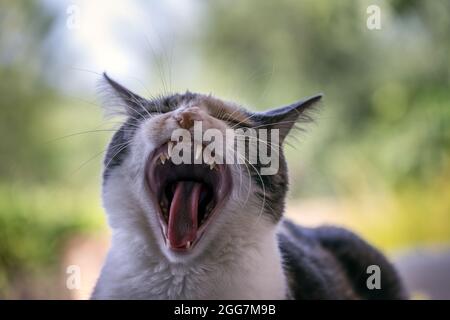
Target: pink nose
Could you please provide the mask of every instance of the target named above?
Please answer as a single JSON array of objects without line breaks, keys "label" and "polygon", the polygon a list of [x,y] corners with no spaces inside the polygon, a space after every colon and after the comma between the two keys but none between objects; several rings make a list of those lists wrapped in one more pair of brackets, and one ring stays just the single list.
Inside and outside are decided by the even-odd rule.
[{"label": "pink nose", "polygon": [[181,110],[174,115],[175,120],[178,122],[181,128],[188,129],[192,128],[194,124],[194,121],[202,121],[202,117],[200,113],[200,109],[197,107],[189,107],[189,108]]}]

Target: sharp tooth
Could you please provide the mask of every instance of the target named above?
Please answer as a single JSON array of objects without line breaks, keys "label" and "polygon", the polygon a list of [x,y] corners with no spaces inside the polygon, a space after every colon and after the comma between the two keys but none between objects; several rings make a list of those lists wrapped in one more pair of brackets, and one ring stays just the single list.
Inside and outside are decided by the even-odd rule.
[{"label": "sharp tooth", "polygon": [[209,156],[211,155],[205,154],[203,160],[204,158],[204,163],[207,164],[212,164],[213,162],[213,158],[211,157]]},{"label": "sharp tooth", "polygon": [[199,160],[201,157],[202,149],[202,145],[200,144],[196,144],[195,157],[196,160]]},{"label": "sharp tooth", "polygon": [[168,151],[167,149],[168,155],[168,159],[170,159],[172,155],[172,151],[174,143],[171,141],[169,141],[168,144]]},{"label": "sharp tooth", "polygon": [[160,155],[160,160],[162,164],[164,164],[166,160],[166,156],[164,153]]},{"label": "sharp tooth", "polygon": [[186,245],[186,248],[189,249],[191,245],[191,241],[188,241]]},{"label": "sharp tooth", "polygon": [[210,163],[210,170],[213,170],[215,167],[215,162],[211,162],[213,163]]}]

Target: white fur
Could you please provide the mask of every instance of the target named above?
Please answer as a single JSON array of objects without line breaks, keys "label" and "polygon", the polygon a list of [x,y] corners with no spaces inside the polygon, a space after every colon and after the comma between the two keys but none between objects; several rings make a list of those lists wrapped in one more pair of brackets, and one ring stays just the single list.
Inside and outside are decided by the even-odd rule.
[{"label": "white fur", "polygon": [[256,198],[252,190],[254,186],[247,175],[236,168],[232,168],[233,182],[233,191],[223,209],[216,213],[201,239],[188,255],[177,254],[166,248],[157,217],[155,207],[147,193],[144,182],[145,168],[145,159],[154,148],[170,138],[170,133],[175,125],[168,117],[163,115],[148,120],[141,125],[133,140],[130,154],[121,166],[112,171],[104,186],[103,199],[112,231],[112,244],[92,297],[96,299],[283,299],[287,297],[287,283],[283,271],[276,236],[276,225],[261,213],[261,201]]}]

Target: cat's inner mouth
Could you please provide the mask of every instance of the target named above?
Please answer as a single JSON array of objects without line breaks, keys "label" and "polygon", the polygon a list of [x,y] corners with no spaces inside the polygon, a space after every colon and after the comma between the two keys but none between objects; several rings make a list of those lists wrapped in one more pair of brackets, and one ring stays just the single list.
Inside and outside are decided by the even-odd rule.
[{"label": "cat's inner mouth", "polygon": [[[153,152],[150,158],[147,173],[147,180],[152,199],[158,204],[160,225],[167,246],[174,251],[184,251],[191,250],[200,239],[210,223],[223,205],[230,192],[231,186],[231,175],[227,166],[222,164],[208,164],[203,162],[196,164],[175,164],[171,161],[170,152],[167,152],[170,144],[165,143]],[[195,150],[190,154],[195,155]]]}]

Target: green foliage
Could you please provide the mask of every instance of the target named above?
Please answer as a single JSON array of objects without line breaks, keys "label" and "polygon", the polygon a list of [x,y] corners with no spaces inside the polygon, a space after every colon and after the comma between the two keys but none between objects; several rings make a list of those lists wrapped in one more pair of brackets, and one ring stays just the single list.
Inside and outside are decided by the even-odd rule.
[{"label": "green foliage", "polygon": [[288,152],[292,159],[297,159],[301,149],[304,172],[294,164],[294,181],[307,181],[293,185],[294,194],[341,193],[346,190],[336,186],[352,184],[351,172],[345,173],[357,165],[368,171],[368,177],[375,176],[388,183],[387,187],[398,188],[410,183],[421,184],[434,179],[448,163],[449,154],[450,96],[450,63],[449,59],[450,43],[448,39],[450,5],[444,1],[422,2],[378,2],[382,9],[382,30],[370,32],[365,26],[367,1],[315,1],[247,1],[231,6],[225,1],[218,1],[209,12],[206,41],[202,42],[211,65],[210,72],[221,75],[236,87],[245,89],[239,92],[245,100],[260,108],[282,104],[322,90],[325,94],[325,101],[318,117],[319,127],[312,127],[307,139],[313,141]]},{"label": "green foliage", "polygon": [[38,273],[43,268],[57,265],[60,261],[60,255],[68,236],[98,230],[103,224],[100,207],[95,193],[86,194],[67,189],[56,189],[40,186],[28,187],[13,185],[0,185],[0,297],[6,297],[9,288],[19,277],[32,275]]},{"label": "green foliage", "polygon": [[41,60],[45,53],[41,41],[49,31],[54,18],[46,12],[34,2],[1,2],[0,7],[0,44],[1,48],[0,61],[0,109],[0,137],[0,179],[22,179],[28,182],[55,176],[52,149],[43,144],[42,138],[46,133],[45,121],[52,110],[50,102],[55,96],[43,79],[42,68],[45,68],[45,61]]},{"label": "green foliage", "polygon": [[381,248],[393,250],[427,245],[446,244],[450,243],[450,223],[448,223],[450,208],[450,188],[448,181],[450,172],[448,168],[441,176],[425,186],[410,184],[401,190],[394,193],[375,196],[370,201],[375,204],[368,208],[358,204],[364,202],[352,201],[348,206],[348,225],[362,234],[370,241]]},{"label": "green foliage", "polygon": [[[80,131],[80,125],[86,112],[85,108],[76,105],[78,122],[73,121],[71,103],[48,85],[46,78],[48,49],[43,43],[55,19],[36,2],[23,1],[13,2],[9,1],[0,4],[0,108],[0,297],[8,297],[16,281],[21,281],[21,285],[26,285],[25,278],[31,278],[46,268],[57,266],[60,261],[60,254],[68,237],[77,233],[98,230],[103,223],[100,211],[98,191],[92,192],[93,188],[98,189],[96,181],[87,181],[86,176],[93,177],[91,172],[75,174],[77,167],[94,154],[101,150],[99,140],[95,139],[83,143],[83,148],[74,153],[74,143],[48,142],[69,133],[67,130]],[[93,115],[91,110],[88,118],[98,120]]]}]

